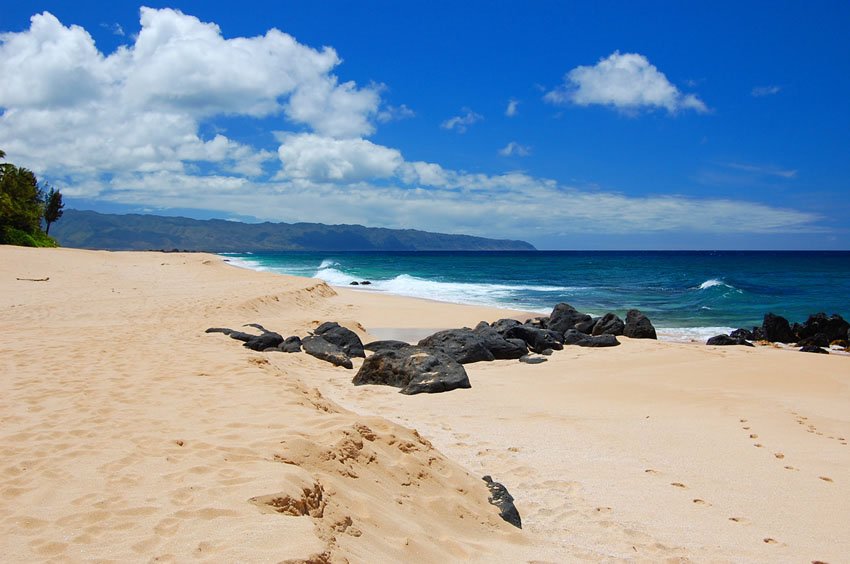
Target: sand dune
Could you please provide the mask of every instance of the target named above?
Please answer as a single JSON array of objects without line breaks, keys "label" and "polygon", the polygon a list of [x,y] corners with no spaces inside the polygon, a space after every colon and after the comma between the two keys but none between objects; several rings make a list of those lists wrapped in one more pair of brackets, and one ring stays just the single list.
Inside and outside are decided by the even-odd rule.
[{"label": "sand dune", "polygon": [[[848,562],[850,501],[850,358],[767,349],[742,349],[626,340],[616,349],[567,349],[536,367],[508,361],[467,365],[473,388],[435,395],[405,396],[388,387],[350,385],[354,373],[302,354],[256,353],[223,336],[203,333],[207,327],[259,323],[283,334],[303,334],[323,321],[336,320],[367,337],[466,325],[510,315],[502,311],[450,305],[329,287],[318,281],[240,270],[204,254],[121,253],[0,247],[0,457],[0,549],[6,561],[312,561],[316,562],[662,560]],[[503,522],[488,501],[484,473],[507,485],[525,523],[522,532]]]}]

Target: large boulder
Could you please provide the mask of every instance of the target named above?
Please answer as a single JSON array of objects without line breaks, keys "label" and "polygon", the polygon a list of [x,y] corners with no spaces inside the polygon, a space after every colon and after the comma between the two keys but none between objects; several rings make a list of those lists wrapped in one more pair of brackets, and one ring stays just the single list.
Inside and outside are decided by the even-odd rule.
[{"label": "large boulder", "polygon": [[569,329],[564,336],[564,341],[566,345],[574,345],[584,347],[607,347],[616,346],[620,344],[615,335],[607,335],[609,334],[594,336],[588,335],[575,329]]},{"label": "large boulder", "polygon": [[495,359],[494,355],[489,351],[476,333],[467,328],[440,331],[419,341],[418,346],[424,348],[445,353],[461,364],[472,363],[482,361],[491,361]]},{"label": "large boulder", "polygon": [[764,317],[762,328],[765,340],[772,342],[791,343],[797,340],[791,329],[790,325],[787,319],[781,316],[776,315],[772,313],[767,313]]},{"label": "large boulder", "polygon": [[756,340],[753,331],[744,328],[740,328],[730,332],[729,336],[736,339],[742,339],[750,341]]},{"label": "large boulder", "polygon": [[504,336],[507,331],[512,328],[522,325],[521,322],[515,319],[500,319],[491,324],[491,327]]},{"label": "large boulder", "polygon": [[657,339],[656,331],[649,318],[637,309],[632,309],[627,312],[623,334],[626,337],[637,339]]},{"label": "large boulder", "polygon": [[624,330],[625,324],[615,313],[607,313],[595,324],[591,333],[593,336],[606,335],[622,335]]},{"label": "large boulder", "polygon": [[574,328],[578,331],[586,334],[590,335],[593,331],[594,326],[598,323],[601,317],[592,317],[588,316],[588,318],[575,324]]},{"label": "large boulder", "polygon": [[449,391],[458,388],[470,388],[471,384],[462,365],[449,356],[441,352],[413,346],[396,350],[381,350],[366,359],[352,382],[356,385],[374,384],[398,387],[403,394],[434,393]]},{"label": "large boulder", "polygon": [[546,328],[553,331],[563,334],[569,329],[575,328],[577,323],[586,323],[592,320],[591,316],[582,313],[578,311],[572,306],[566,303],[559,303],[553,309]]},{"label": "large boulder", "polygon": [[839,315],[835,314],[828,316],[822,312],[810,316],[802,325],[796,324],[797,332],[797,337],[800,341],[818,334],[823,334],[829,342],[846,338],[850,329],[850,324]]},{"label": "large boulder", "polygon": [[327,322],[322,324],[313,331],[314,335],[320,336],[329,342],[337,346],[349,357],[357,357],[364,358],[365,354],[363,345],[357,334],[335,322]]},{"label": "large boulder", "polygon": [[554,331],[545,329],[541,329],[525,325],[519,325],[509,328],[505,334],[505,339],[519,339],[526,343],[531,352],[540,353],[547,349],[562,350],[563,335]]},{"label": "large boulder", "polygon": [[346,355],[342,348],[328,341],[323,336],[314,335],[302,338],[302,345],[306,353],[337,366],[341,366],[348,369],[352,369],[353,365],[351,358]]},{"label": "large boulder", "polygon": [[709,338],[706,343],[707,345],[716,346],[729,346],[740,345],[753,347],[754,345],[746,340],[745,339],[724,334],[722,334]]},{"label": "large boulder", "polygon": [[505,339],[497,330],[482,322],[472,331],[480,340],[486,349],[492,354],[495,359],[516,359],[520,358],[526,354],[528,349],[525,342],[520,339]]}]

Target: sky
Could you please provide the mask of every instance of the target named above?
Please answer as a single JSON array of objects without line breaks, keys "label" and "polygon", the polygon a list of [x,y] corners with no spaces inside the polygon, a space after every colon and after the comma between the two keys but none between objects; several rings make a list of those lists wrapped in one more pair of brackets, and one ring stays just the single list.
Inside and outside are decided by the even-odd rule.
[{"label": "sky", "polygon": [[254,2],[67,2],[18,0],[0,10],[0,146],[9,162],[29,168],[63,193],[67,208],[251,221],[346,223],[526,240],[543,249],[850,249],[850,3],[845,1],[751,2],[370,1]]}]

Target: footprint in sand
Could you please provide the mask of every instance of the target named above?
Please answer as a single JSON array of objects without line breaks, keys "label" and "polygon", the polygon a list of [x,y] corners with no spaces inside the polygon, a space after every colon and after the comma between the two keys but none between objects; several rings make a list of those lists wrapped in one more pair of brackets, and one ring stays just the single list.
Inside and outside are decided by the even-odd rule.
[{"label": "footprint in sand", "polygon": [[734,517],[729,517],[728,520],[732,522],[742,524],[746,524],[750,522],[748,519],[742,517],[732,516]]},{"label": "footprint in sand", "polygon": [[798,469],[792,466],[785,466],[784,468],[788,470],[794,471],[798,471]]},{"label": "footprint in sand", "polygon": [[712,505],[704,500],[697,498],[696,498],[692,500],[695,505],[699,505],[709,507],[713,506]]},{"label": "footprint in sand", "polygon": [[785,455],[784,454],[780,452],[775,452],[777,453],[774,453],[775,458],[780,459],[784,459]]},{"label": "footprint in sand", "polygon": [[777,544],[777,542],[775,539],[768,537],[767,537],[763,539],[763,542],[767,544]]},{"label": "footprint in sand", "polygon": [[645,473],[653,475],[659,475],[661,472],[658,471],[653,469],[647,469],[646,468]]},{"label": "footprint in sand", "polygon": [[834,480],[830,478],[825,476],[819,476],[819,479],[824,481],[832,483],[833,481]]},{"label": "footprint in sand", "polygon": [[682,483],[678,482],[672,482],[671,485],[678,488],[687,489],[687,486]]},{"label": "footprint in sand", "polygon": [[754,446],[757,448],[763,448],[763,445],[759,443],[754,443]]},{"label": "footprint in sand", "polygon": [[751,434],[750,433],[749,438],[753,439],[757,439],[758,437],[758,435],[756,434]]}]

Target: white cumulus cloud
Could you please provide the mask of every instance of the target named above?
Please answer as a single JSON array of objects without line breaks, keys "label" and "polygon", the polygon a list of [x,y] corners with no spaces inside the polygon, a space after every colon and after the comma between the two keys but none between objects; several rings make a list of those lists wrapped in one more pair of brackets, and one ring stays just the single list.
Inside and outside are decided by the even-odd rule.
[{"label": "white cumulus cloud", "polygon": [[572,103],[583,106],[598,104],[611,106],[624,111],[633,111],[645,108],[663,108],[672,113],[688,109],[703,112],[709,111],[706,105],[694,94],[684,94],[671,84],[665,75],[649,62],[645,56],[634,53],[621,54],[617,51],[592,66],[579,66],[566,73],[564,84],[546,94],[543,99],[554,104]]},{"label": "white cumulus cloud", "polygon": [[754,87],[751,91],[751,95],[754,97],[761,97],[773,95],[777,94],[783,89],[779,86],[775,85],[771,85],[767,86],[762,86]]},{"label": "white cumulus cloud", "polygon": [[515,99],[510,99],[506,108],[505,113],[506,117],[515,117],[518,113],[518,109],[519,101]]},{"label": "white cumulus cloud", "polygon": [[514,155],[522,157],[530,155],[531,151],[530,147],[522,145],[514,141],[510,142],[503,148],[498,151],[500,155],[505,156],[512,156]]},{"label": "white cumulus cloud", "polygon": [[403,161],[400,151],[375,144],[363,139],[336,139],[313,134],[283,134],[278,152],[283,167],[278,178],[289,179],[308,179],[312,181],[353,182],[363,180],[374,180],[393,176]]},{"label": "white cumulus cloud", "polygon": [[463,114],[461,115],[450,118],[442,122],[441,127],[448,130],[455,130],[459,133],[465,133],[470,125],[482,120],[483,116],[475,112],[468,108],[463,108]]}]

